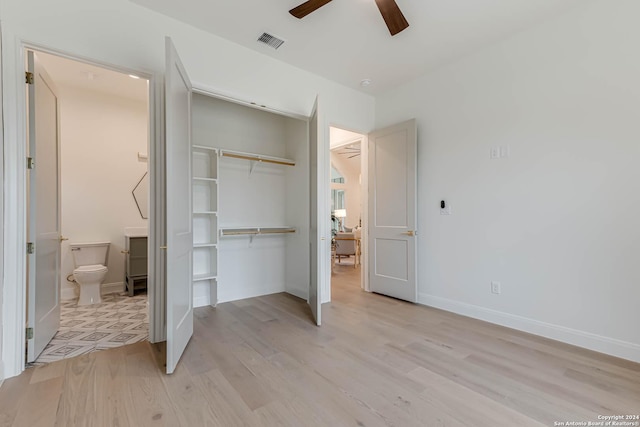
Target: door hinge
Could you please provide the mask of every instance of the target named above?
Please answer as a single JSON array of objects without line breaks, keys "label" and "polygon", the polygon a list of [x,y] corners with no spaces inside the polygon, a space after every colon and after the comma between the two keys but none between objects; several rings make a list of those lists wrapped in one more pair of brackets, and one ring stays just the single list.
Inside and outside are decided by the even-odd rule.
[{"label": "door hinge", "polygon": [[34,84],[34,76],[32,72],[25,71],[25,78],[26,84]]},{"label": "door hinge", "polygon": [[26,339],[33,339],[33,328],[28,327],[27,329],[26,327]]},{"label": "door hinge", "polygon": [[34,159],[31,157],[27,157],[27,169],[34,169],[35,165]]},{"label": "door hinge", "polygon": [[27,253],[30,254],[34,254],[35,252],[35,246],[33,242],[28,242],[27,245]]}]

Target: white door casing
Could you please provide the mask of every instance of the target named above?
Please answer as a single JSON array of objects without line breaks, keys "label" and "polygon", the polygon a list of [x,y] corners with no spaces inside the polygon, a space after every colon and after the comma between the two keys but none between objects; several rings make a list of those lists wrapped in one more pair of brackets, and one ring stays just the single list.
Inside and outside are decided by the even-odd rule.
[{"label": "white door casing", "polygon": [[167,293],[166,308],[167,329],[166,368],[168,374],[173,373],[193,333],[193,292],[192,287],[193,253],[191,166],[191,108],[192,86],[171,39],[166,37],[165,99],[166,111],[166,191],[167,235],[166,278]]},{"label": "white door casing", "polygon": [[368,181],[369,229],[368,250],[370,291],[412,302],[417,302],[416,188],[417,184],[417,135],[415,119],[370,133],[368,139]]},{"label": "white door casing", "polygon": [[28,84],[28,121],[29,155],[33,160],[34,166],[28,173],[28,216],[28,241],[35,245],[35,253],[27,255],[28,306],[27,326],[33,329],[33,337],[27,340],[27,362],[34,362],[57,331],[60,323],[60,233],[59,118],[59,101],[56,89],[51,79],[33,51],[27,51],[27,68],[33,77],[32,84]]},{"label": "white door casing", "polygon": [[323,254],[322,247],[322,236],[320,227],[324,214],[319,208],[319,193],[322,176],[318,167],[320,156],[321,144],[319,144],[318,99],[316,99],[309,123],[310,182],[310,274],[308,303],[310,306],[312,314],[317,325],[321,326],[321,318],[322,258]]}]

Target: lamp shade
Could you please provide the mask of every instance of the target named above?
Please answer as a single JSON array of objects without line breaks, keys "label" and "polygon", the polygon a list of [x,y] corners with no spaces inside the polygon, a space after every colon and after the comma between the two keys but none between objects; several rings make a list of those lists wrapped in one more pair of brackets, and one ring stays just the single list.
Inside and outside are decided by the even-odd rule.
[{"label": "lamp shade", "polygon": [[346,216],[346,209],[336,209],[334,212],[334,216],[338,218],[345,218]]}]

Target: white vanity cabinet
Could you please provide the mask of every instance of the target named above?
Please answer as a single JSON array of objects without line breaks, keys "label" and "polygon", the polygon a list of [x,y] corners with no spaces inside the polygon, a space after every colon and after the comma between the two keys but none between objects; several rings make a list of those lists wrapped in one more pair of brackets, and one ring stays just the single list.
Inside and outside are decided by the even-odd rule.
[{"label": "white vanity cabinet", "polygon": [[129,296],[133,296],[136,290],[147,290],[148,265],[147,246],[147,236],[131,235],[126,234],[125,237],[125,247],[123,251],[125,258],[125,289]]}]

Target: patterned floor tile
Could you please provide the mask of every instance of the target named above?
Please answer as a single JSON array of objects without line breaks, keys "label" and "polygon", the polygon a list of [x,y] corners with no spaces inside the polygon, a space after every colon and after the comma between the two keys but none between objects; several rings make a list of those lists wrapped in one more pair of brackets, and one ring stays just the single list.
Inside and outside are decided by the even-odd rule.
[{"label": "patterned floor tile", "polygon": [[28,366],[36,366],[67,358],[78,356],[89,352],[112,348],[134,343],[148,339],[148,305],[146,293],[130,297],[126,293],[105,295],[101,304],[78,306],[76,301],[66,301],[61,304],[61,318],[60,327],[57,333],[35,362]]},{"label": "patterned floor tile", "polygon": [[85,333],[85,331],[81,331],[69,330],[67,331],[59,331],[54,337],[53,341],[55,340],[70,341]]}]

